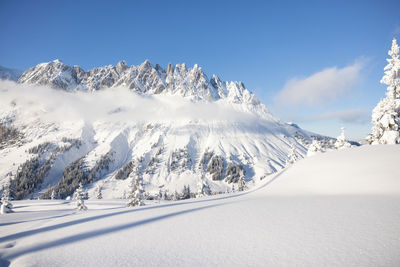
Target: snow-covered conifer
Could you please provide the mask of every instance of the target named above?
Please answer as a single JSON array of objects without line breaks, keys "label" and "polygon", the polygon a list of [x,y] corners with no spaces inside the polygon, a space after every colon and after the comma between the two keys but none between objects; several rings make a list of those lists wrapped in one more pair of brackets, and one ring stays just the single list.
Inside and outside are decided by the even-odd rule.
[{"label": "snow-covered conifer", "polygon": [[341,133],[337,138],[336,143],[335,141],[335,146],[337,149],[341,149],[351,147],[351,145],[346,139],[345,132],[345,128],[343,127],[341,127]]},{"label": "snow-covered conifer", "polygon": [[291,148],[291,151],[289,155],[289,159],[286,162],[287,165],[295,163],[298,159],[298,157],[296,153],[295,147],[293,145]]},{"label": "snow-covered conifer", "polygon": [[51,196],[51,200],[55,200],[56,199],[56,195],[55,190],[52,190]]},{"label": "snow-covered conifer", "polygon": [[244,176],[242,176],[239,178],[238,185],[238,191],[244,191],[246,186],[245,183]]},{"label": "snow-covered conifer", "polygon": [[208,195],[212,194],[211,193],[211,191],[209,187],[205,182],[204,180],[200,180],[198,184],[198,188],[199,188],[197,193],[196,196],[197,197],[202,197]]},{"label": "snow-covered conifer", "polygon": [[132,178],[131,184],[130,185],[128,194],[127,199],[128,197],[127,207],[143,206],[144,205],[143,198],[144,200],[143,193],[142,177],[143,176],[139,175],[137,176]]},{"label": "snow-covered conifer", "polygon": [[388,65],[384,68],[385,74],[380,82],[384,84],[388,85],[385,99],[381,100],[373,110],[371,121],[373,125],[372,131],[366,138],[367,143],[372,144],[396,144],[400,143],[400,99],[400,84],[399,80],[400,72],[399,47],[395,39],[393,39],[391,49],[388,53],[391,58],[387,59]]},{"label": "snow-covered conifer", "polygon": [[87,208],[85,204],[84,205],[85,192],[83,188],[83,186],[81,182],[75,192],[76,202],[76,207],[75,209],[80,211],[83,210],[87,210]]},{"label": "snow-covered conifer", "polygon": [[96,199],[101,199],[103,198],[102,193],[102,186],[100,185],[99,184],[96,188]]},{"label": "snow-covered conifer", "polygon": [[0,213],[3,214],[14,212],[12,210],[13,207],[10,201],[10,184],[8,184],[4,187],[3,191],[1,201]]},{"label": "snow-covered conifer", "polygon": [[186,187],[185,185],[182,191],[181,198],[182,199],[189,199],[191,197],[190,186],[188,185]]},{"label": "snow-covered conifer", "polygon": [[307,156],[311,156],[317,154],[319,152],[324,152],[323,148],[322,147],[318,141],[317,140],[313,140],[308,149]]},{"label": "snow-covered conifer", "polygon": [[180,197],[177,191],[175,190],[174,194],[172,196],[172,200],[176,201],[180,199]]}]

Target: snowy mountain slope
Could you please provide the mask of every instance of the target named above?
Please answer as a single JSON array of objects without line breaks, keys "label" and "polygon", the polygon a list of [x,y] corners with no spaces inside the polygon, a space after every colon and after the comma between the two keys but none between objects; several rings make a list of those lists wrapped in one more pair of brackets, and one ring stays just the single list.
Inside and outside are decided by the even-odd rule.
[{"label": "snowy mountain slope", "polygon": [[289,168],[262,181],[251,191],[175,202],[163,201],[147,201],[146,206],[138,208],[125,208],[124,201],[97,200],[85,201],[89,208],[87,212],[73,212],[74,203],[67,201],[15,201],[15,213],[2,216],[0,231],[0,256],[4,265],[11,262],[11,266],[107,266],[111,265],[148,266],[316,266],[397,266],[400,261],[400,227],[398,223],[400,219],[400,174],[397,163],[400,146],[363,146],[313,156],[300,161]]},{"label": "snowy mountain slope", "polygon": [[158,65],[154,67],[147,61],[139,66],[128,66],[123,61],[116,65],[97,68],[86,72],[76,66],[70,67],[58,60],[52,62],[40,64],[24,73],[20,78],[17,85],[9,82],[1,82],[1,93],[0,121],[2,126],[14,130],[19,134],[9,135],[0,152],[0,182],[4,185],[11,177],[17,186],[18,198],[49,197],[53,189],[61,199],[70,196],[81,181],[85,185],[90,197],[94,197],[95,188],[102,186],[104,198],[122,198],[130,182],[134,177],[143,176],[146,192],[152,197],[162,191],[170,195],[188,185],[195,194],[203,183],[215,193],[229,191],[242,175],[250,186],[256,181],[284,167],[293,148],[298,156],[302,157],[306,151],[305,146],[314,138],[330,139],[304,131],[296,125],[284,123],[274,117],[262,103],[239,82],[223,82],[215,75],[209,80],[197,64],[188,70],[184,64],[170,65],[166,71]]},{"label": "snowy mountain slope", "polygon": [[6,68],[2,66],[0,66],[0,80],[6,80],[17,81],[21,75],[22,75],[23,71],[12,69]]}]

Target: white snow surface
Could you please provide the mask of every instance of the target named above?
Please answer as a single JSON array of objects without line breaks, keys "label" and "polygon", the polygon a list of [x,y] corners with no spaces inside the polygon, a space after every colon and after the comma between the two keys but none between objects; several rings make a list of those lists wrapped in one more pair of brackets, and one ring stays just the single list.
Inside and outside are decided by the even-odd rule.
[{"label": "white snow surface", "polygon": [[0,216],[0,256],[2,265],[21,266],[400,266],[400,170],[398,166],[400,146],[387,145],[350,148],[316,155],[297,162],[286,169],[257,183],[250,191],[173,202],[146,202],[147,206],[136,208],[127,208],[122,200],[87,200],[88,212],[73,211],[74,202],[55,200],[33,200],[14,201],[14,213]]}]

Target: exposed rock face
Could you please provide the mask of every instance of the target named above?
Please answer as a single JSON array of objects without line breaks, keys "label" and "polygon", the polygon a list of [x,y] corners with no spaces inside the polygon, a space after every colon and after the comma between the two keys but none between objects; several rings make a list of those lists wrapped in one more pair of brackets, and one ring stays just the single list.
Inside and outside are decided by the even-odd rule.
[{"label": "exposed rock face", "polygon": [[200,100],[215,101],[219,99],[226,99],[232,103],[245,103],[253,105],[257,105],[261,103],[256,96],[247,90],[242,82],[224,82],[214,74],[210,80],[197,64],[188,69],[186,64],[178,64],[174,66],[170,63],[165,71],[158,63],[155,67],[147,60],[138,66],[130,66],[124,61],[118,62],[116,66],[110,65],[85,71],[78,66],[71,67],[59,60],[55,60],[47,63],[42,63],[24,72],[18,80],[18,83],[29,83],[41,85],[47,85],[57,89],[93,91],[100,90],[105,88],[121,86],[127,87],[139,93],[150,94],[159,94],[163,93],[178,94],[196,100]]}]

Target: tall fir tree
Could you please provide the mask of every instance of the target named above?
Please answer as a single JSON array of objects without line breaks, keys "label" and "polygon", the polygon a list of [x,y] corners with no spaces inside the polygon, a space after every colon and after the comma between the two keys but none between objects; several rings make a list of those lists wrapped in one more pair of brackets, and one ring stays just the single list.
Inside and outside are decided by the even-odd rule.
[{"label": "tall fir tree", "polygon": [[10,201],[10,183],[8,183],[3,189],[1,201],[0,214],[4,214],[13,212],[12,208],[13,208],[12,204]]},{"label": "tall fir tree", "polygon": [[75,194],[76,201],[76,205],[75,209],[81,211],[87,210],[87,208],[85,204],[84,205],[84,200],[86,196],[86,192],[84,191],[82,183],[80,183],[78,188],[76,189]]},{"label": "tall fir tree", "polygon": [[137,177],[133,177],[130,185],[128,194],[127,199],[128,197],[127,207],[143,206],[144,205],[143,198],[143,193],[142,176],[140,175],[135,176]]},{"label": "tall fir tree", "polygon": [[288,160],[286,161],[286,165],[289,165],[294,163],[298,160],[298,156],[297,156],[295,147],[293,145],[291,148],[291,152],[290,152]]},{"label": "tall fir tree", "polygon": [[238,191],[244,191],[246,187],[244,176],[242,176],[239,178],[238,185]]},{"label": "tall fir tree", "polygon": [[102,186],[100,185],[99,184],[96,188],[96,199],[101,199],[103,198],[102,193]]},{"label": "tall fir tree", "polygon": [[345,128],[343,127],[341,127],[341,133],[337,138],[336,143],[335,141],[335,146],[337,149],[341,149],[351,147],[351,145],[347,140],[345,134]]},{"label": "tall fir tree", "polygon": [[391,58],[387,58],[388,64],[384,69],[385,73],[380,82],[384,84],[388,85],[386,95],[386,97],[379,102],[372,112],[372,119],[371,121],[373,125],[372,131],[366,138],[367,143],[372,144],[396,144],[400,143],[400,118],[399,120],[400,112],[400,84],[399,80],[400,72],[399,47],[395,38],[393,40],[391,49],[388,53]]}]

